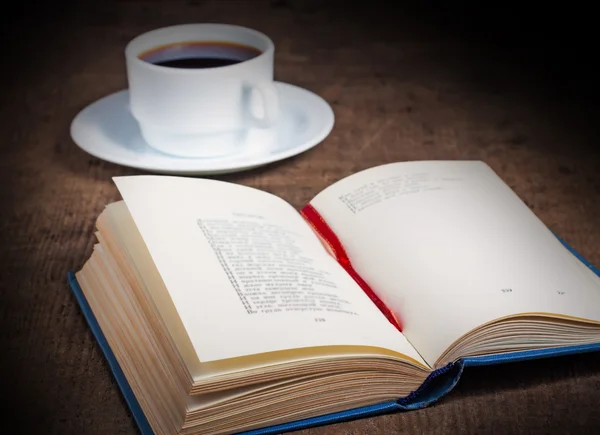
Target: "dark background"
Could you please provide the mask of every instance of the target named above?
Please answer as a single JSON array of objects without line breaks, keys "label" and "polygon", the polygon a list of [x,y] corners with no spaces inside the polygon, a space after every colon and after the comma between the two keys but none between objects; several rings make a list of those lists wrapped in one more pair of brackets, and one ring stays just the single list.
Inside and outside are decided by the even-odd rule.
[{"label": "dark background", "polygon": [[[454,40],[483,49],[478,55],[481,61],[498,60],[507,68],[517,69],[521,78],[531,80],[533,76],[559,91],[576,89],[583,94],[582,86],[593,85],[596,45],[597,18],[591,3],[581,1],[564,3],[508,0],[487,2],[458,0],[449,2],[427,0],[423,1],[387,1],[379,0],[350,2],[342,0],[270,0],[269,5],[273,12],[287,11],[301,17],[327,14],[336,23],[342,22],[368,37],[385,36],[391,41],[413,41]],[[140,14],[168,13],[171,4],[186,3],[200,11],[206,2],[202,0],[174,1],[149,0],[145,1],[133,0],[81,1],[63,0],[58,2],[25,1],[8,3],[2,18],[2,30],[7,39],[3,49],[8,63],[3,70],[22,73],[24,65],[38,65],[41,59],[51,63],[57,50],[53,46],[65,35],[64,28],[82,23],[101,24],[119,18],[115,4],[140,4]],[[235,14],[237,4],[251,4],[252,0],[231,1],[225,0],[224,4]]]}]

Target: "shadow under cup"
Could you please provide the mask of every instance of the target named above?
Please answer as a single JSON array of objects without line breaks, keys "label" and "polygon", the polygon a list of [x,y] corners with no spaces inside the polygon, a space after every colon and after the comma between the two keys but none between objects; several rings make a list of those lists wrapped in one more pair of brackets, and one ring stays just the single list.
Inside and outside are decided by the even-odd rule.
[{"label": "shadow under cup", "polygon": [[143,137],[152,148],[167,154],[185,157],[211,157],[222,156],[242,151],[248,130],[256,125],[265,110],[261,94],[255,95],[252,88],[256,85],[273,87],[273,44],[264,34],[237,26],[201,24],[177,26],[152,31],[133,40],[126,49],[131,113],[138,122]]}]

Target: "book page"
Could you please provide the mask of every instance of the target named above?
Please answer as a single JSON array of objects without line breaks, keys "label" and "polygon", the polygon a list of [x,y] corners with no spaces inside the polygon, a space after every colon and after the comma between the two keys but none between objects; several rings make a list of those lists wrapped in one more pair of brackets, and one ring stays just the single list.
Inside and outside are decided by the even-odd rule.
[{"label": "book page", "polygon": [[481,324],[505,316],[522,313],[544,313],[600,321],[600,279],[574,257],[498,176],[483,162],[451,162],[435,161],[396,163],[366,170],[339,181],[316,196],[311,203],[338,236],[355,269],[403,323],[403,333],[429,364],[433,364],[446,348],[463,335]]},{"label": "book page", "polygon": [[252,188],[211,180],[161,176],[115,177],[115,182],[144,241],[201,362],[205,362],[282,350],[321,346],[373,346],[393,351],[424,363],[402,334],[390,324],[363,292],[328,253],[298,212],[284,201],[272,195]]}]

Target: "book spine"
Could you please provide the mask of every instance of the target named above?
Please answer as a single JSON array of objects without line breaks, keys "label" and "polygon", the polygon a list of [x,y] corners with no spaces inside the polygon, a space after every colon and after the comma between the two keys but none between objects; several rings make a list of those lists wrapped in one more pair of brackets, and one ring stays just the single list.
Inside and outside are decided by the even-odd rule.
[{"label": "book spine", "polygon": [[338,262],[355,281],[390,322],[400,331],[402,331],[402,325],[400,320],[386,305],[376,294],[369,285],[355,270],[341,242],[330,227],[316,209],[311,204],[307,204],[300,212],[313,229],[328,246]]}]

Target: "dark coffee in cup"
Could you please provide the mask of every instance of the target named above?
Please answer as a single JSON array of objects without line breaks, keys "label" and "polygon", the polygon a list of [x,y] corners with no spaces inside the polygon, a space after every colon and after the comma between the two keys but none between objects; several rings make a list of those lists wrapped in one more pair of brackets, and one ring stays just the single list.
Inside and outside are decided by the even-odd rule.
[{"label": "dark coffee in cup", "polygon": [[192,41],[190,42],[182,42],[156,47],[141,53],[138,57],[142,60],[156,65],[173,68],[197,69],[223,67],[247,61],[260,55],[262,52],[256,48],[251,46],[229,42],[207,41]]}]

